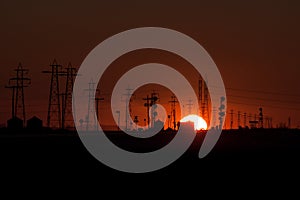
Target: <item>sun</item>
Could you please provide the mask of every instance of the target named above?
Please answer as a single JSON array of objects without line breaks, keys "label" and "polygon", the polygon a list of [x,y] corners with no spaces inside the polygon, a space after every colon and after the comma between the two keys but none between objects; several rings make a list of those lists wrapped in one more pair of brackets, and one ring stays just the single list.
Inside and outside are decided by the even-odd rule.
[{"label": "sun", "polygon": [[205,120],[201,117],[197,115],[193,114],[186,116],[179,121],[182,122],[193,122],[194,124],[194,129],[197,130],[206,130],[207,128],[207,124]]}]

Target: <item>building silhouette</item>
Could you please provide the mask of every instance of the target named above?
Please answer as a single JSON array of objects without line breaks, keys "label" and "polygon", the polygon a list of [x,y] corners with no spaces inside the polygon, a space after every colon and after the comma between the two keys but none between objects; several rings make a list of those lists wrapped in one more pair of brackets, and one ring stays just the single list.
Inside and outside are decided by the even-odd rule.
[{"label": "building silhouette", "polygon": [[23,129],[23,120],[17,117],[14,117],[10,119],[7,121],[7,128],[13,130],[18,130]]},{"label": "building silhouette", "polygon": [[27,120],[27,129],[36,130],[42,129],[43,127],[43,121],[37,117],[35,116],[31,118],[32,119]]}]

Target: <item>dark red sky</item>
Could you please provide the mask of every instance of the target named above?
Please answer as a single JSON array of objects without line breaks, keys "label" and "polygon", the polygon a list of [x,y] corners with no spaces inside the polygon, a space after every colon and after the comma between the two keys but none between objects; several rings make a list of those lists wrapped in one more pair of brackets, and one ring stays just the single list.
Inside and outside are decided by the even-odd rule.
[{"label": "dark red sky", "polygon": [[[0,124],[5,123],[6,119],[10,117],[10,91],[4,88],[15,67],[21,62],[29,69],[32,80],[32,86],[26,90],[26,100],[28,117],[35,115],[45,119],[47,108],[49,76],[39,73],[43,70],[49,69],[49,65],[55,57],[64,66],[70,61],[78,67],[86,56],[95,46],[108,37],[122,31],[133,28],[147,26],[156,26],[170,28],[185,33],[199,42],[209,53],[219,68],[227,88],[229,105],[229,109],[240,110],[244,112],[255,113],[259,105],[264,106],[265,114],[273,116],[273,123],[286,122],[289,115],[292,117],[293,126],[300,126],[300,91],[298,82],[300,73],[300,36],[300,3],[296,0],[268,1],[264,0],[246,1],[177,1],[118,1],[114,0],[106,1],[85,1],[81,3],[74,1],[39,1],[35,0],[21,1],[1,1],[0,8],[0,18],[1,28],[0,35],[1,45],[0,52],[1,56],[0,63],[1,68],[0,79]],[[248,92],[252,90],[257,92]]]}]

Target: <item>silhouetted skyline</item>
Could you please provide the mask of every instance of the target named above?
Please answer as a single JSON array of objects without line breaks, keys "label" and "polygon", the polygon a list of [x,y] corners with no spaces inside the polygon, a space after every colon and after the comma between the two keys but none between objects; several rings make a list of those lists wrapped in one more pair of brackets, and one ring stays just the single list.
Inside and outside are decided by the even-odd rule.
[{"label": "silhouetted skyline", "polygon": [[[149,26],[159,26],[174,29],[189,35],[200,43],[209,53],[219,68],[227,90],[228,100],[227,121],[230,117],[229,113],[232,108],[236,112],[258,114],[258,108],[263,107],[265,115],[273,117],[273,126],[281,122],[289,123],[287,118],[291,117],[292,127],[300,126],[300,94],[298,79],[300,74],[299,45],[300,29],[298,25],[300,17],[299,9],[300,5],[298,1],[253,1],[249,2],[231,1],[224,1],[210,2],[196,1],[185,3],[178,1],[153,1],[149,3],[136,1],[124,2],[115,1],[103,2],[95,1],[80,3],[69,1],[55,1],[41,2],[34,0],[30,1],[3,2],[0,9],[0,19],[2,26],[0,37],[2,47],[0,51],[1,55],[0,92],[1,96],[0,111],[0,124],[4,124],[11,116],[11,92],[3,87],[7,84],[19,62],[29,70],[29,76],[32,80],[31,86],[25,89],[26,113],[28,119],[35,115],[43,119],[45,126],[47,113],[50,78],[40,72],[48,69],[54,58],[66,68],[70,61],[77,69],[85,57],[95,46],[108,37],[122,31],[136,27]],[[134,55],[130,54],[121,58],[112,65],[118,66],[118,71],[114,70],[112,79],[116,78],[135,64],[139,64],[148,61],[158,61],[168,64],[184,73],[196,86],[198,77],[193,75],[184,61],[164,52],[153,52],[145,50]],[[109,93],[110,85],[100,89],[103,94]],[[103,102],[105,107],[109,99]],[[227,122],[227,129],[231,124]],[[169,101],[169,97],[163,101]]]}]

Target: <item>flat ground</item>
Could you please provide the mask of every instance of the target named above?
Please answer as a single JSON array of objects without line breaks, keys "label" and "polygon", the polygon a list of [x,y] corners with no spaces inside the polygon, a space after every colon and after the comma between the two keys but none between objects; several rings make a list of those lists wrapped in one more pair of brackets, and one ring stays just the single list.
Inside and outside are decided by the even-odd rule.
[{"label": "flat ground", "polygon": [[[113,180],[120,182],[132,181],[136,183],[140,183],[148,180],[162,182],[169,180],[177,180],[207,182],[214,184],[225,184],[229,180],[234,182],[238,185],[247,182],[256,182],[256,184],[271,183],[276,183],[281,180],[280,184],[289,182],[293,180],[299,183],[300,171],[300,130],[277,129],[269,130],[258,130],[245,130],[223,131],[220,139],[215,147],[209,155],[203,159],[199,159],[197,155],[203,139],[204,134],[199,134],[190,148],[182,157],[169,166],[165,168],[155,172],[143,174],[130,174],[116,171],[100,163],[89,154],[81,142],[77,134],[72,133],[54,132],[6,132],[2,131],[0,135],[0,146],[2,181],[7,181],[12,180],[15,182],[25,181],[29,179],[41,183],[50,180],[54,181],[61,180],[78,180],[82,180],[86,182],[93,181],[106,181]],[[110,132],[111,138],[116,144],[130,150],[143,152],[159,148],[172,139],[173,135],[165,135],[161,134],[147,142],[139,142],[139,140],[133,140],[119,133]]]}]

